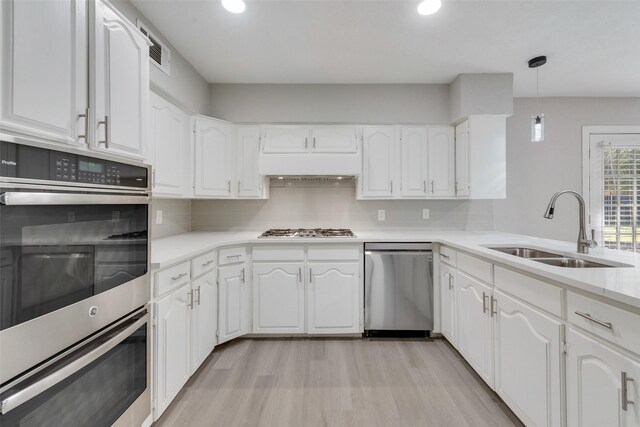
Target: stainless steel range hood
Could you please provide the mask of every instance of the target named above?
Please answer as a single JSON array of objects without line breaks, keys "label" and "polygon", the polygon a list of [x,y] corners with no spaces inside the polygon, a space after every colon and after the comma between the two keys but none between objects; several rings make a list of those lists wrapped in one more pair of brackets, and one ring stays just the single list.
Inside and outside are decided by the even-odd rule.
[{"label": "stainless steel range hood", "polygon": [[329,176],[355,176],[360,175],[360,153],[323,154],[319,153],[289,154],[267,153],[269,154],[261,153],[259,161],[259,174],[267,176],[293,176],[297,177],[310,176],[320,177]]}]

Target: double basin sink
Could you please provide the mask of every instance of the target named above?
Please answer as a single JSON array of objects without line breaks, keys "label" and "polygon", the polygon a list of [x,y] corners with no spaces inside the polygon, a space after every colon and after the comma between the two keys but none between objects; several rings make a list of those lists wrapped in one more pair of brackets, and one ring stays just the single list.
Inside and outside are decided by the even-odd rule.
[{"label": "double basin sink", "polygon": [[619,265],[614,265],[577,258],[571,257],[564,255],[526,247],[487,247],[487,248],[518,257],[528,259],[545,264],[553,266],[569,268],[612,268],[619,267]]}]

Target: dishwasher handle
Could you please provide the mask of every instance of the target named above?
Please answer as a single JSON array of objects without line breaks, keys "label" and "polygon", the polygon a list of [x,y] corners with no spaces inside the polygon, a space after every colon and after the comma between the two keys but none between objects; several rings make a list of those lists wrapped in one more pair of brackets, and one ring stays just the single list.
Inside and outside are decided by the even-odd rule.
[{"label": "dishwasher handle", "polygon": [[370,250],[365,252],[366,255],[374,254],[387,255],[410,255],[414,256],[417,255],[432,256],[433,252],[425,250],[426,251],[415,251],[393,250],[386,250],[388,251],[380,250]]}]

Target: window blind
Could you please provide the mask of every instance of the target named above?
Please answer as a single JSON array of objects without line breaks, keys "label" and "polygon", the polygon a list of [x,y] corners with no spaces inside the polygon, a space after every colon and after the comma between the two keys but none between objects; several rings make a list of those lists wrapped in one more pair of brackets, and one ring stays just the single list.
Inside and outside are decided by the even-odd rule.
[{"label": "window blind", "polygon": [[640,220],[639,216],[640,198],[640,147],[603,147],[603,233],[604,247],[629,251],[640,252]]}]

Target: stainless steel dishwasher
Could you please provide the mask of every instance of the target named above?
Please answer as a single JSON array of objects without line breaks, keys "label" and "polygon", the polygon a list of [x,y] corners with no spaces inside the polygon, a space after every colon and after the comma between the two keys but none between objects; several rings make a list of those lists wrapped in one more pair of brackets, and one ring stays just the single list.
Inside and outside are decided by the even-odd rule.
[{"label": "stainless steel dishwasher", "polygon": [[385,335],[402,336],[428,336],[433,327],[433,260],[431,243],[365,243],[365,336]]}]

